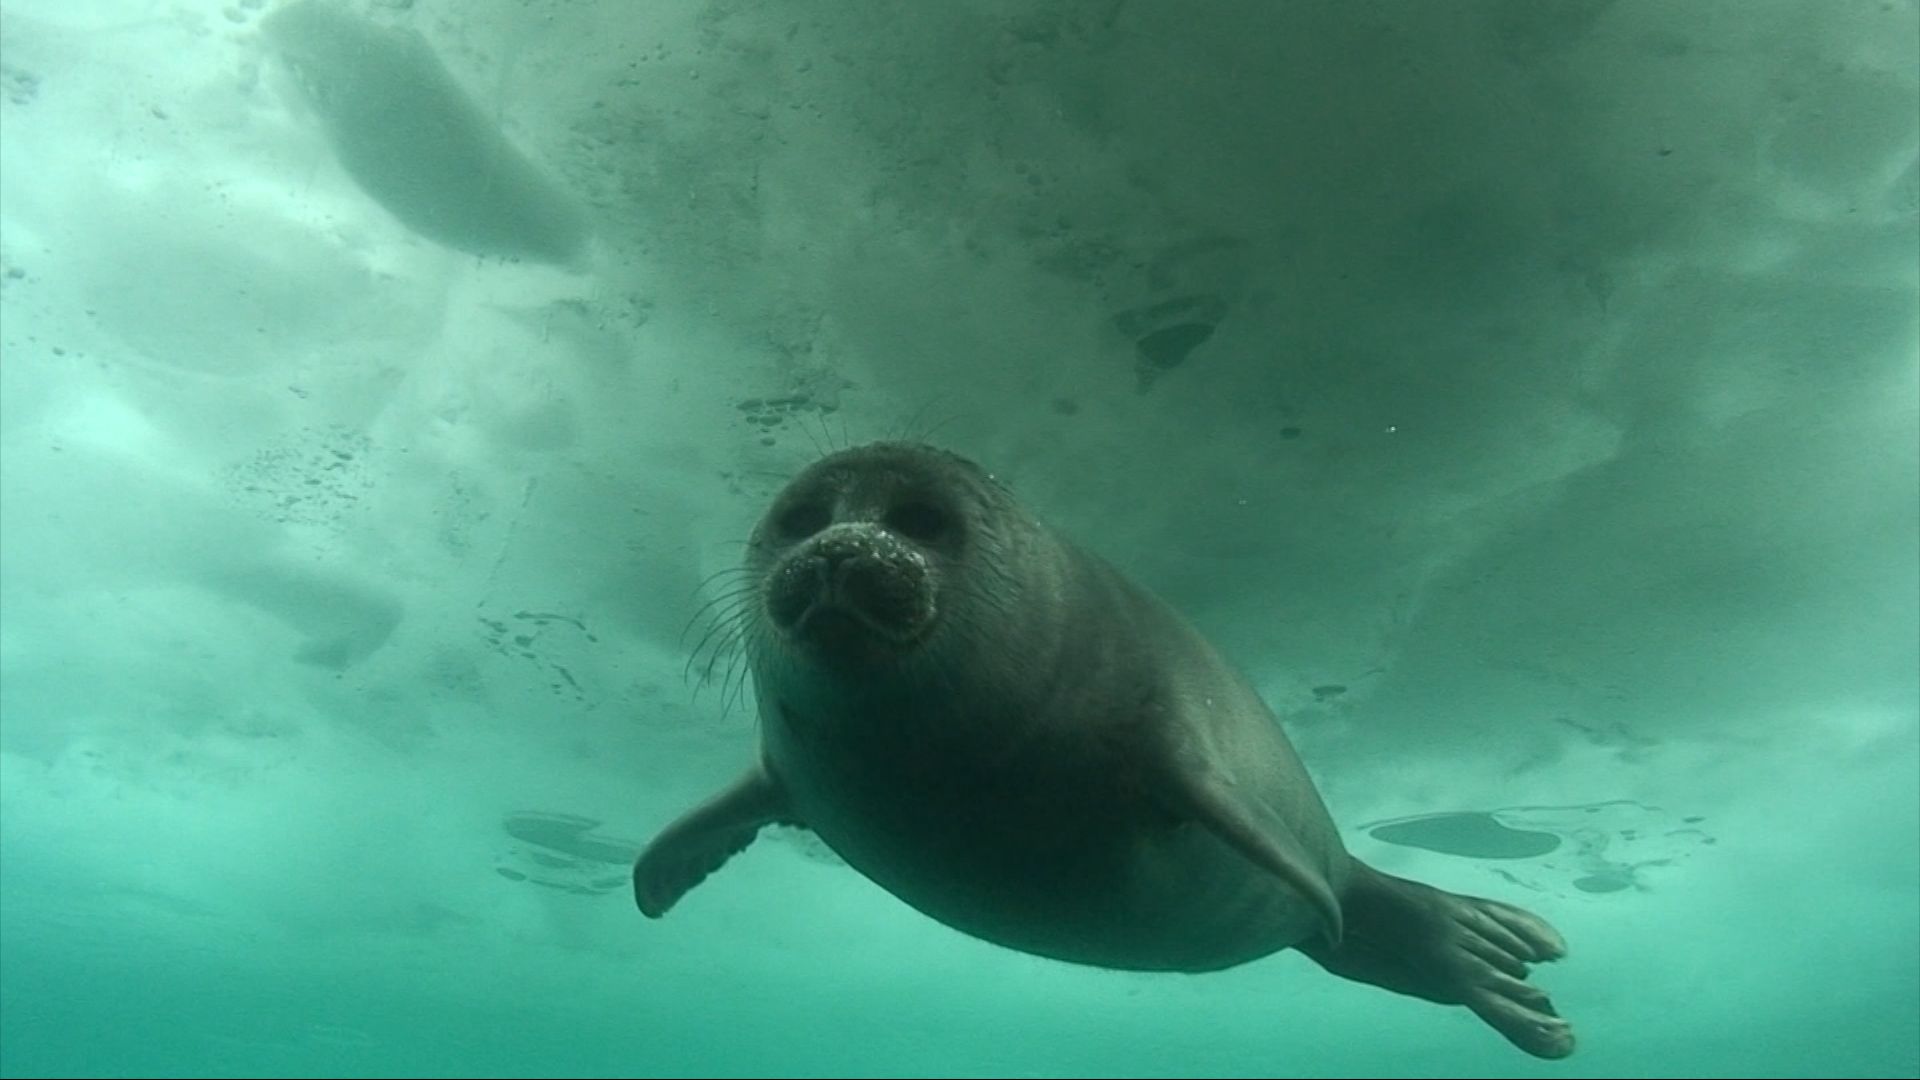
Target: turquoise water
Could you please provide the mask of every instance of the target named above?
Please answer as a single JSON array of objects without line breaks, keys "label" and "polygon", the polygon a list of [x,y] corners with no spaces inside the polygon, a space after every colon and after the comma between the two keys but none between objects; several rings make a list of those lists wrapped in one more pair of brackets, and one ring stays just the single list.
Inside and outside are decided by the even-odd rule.
[{"label": "turquoise water", "polygon": [[[1920,1061],[1920,7],[1906,2],[1167,4],[977,0],[957,4],[257,3],[0,1],[0,1076],[1916,1076]],[[1533,972],[1580,1037],[1567,1061],[1527,1058],[1468,1014],[1331,977],[1298,953],[1201,976],[1095,971],[972,940],[888,896],[806,831],[773,827],[657,922],[635,910],[628,871],[643,845],[756,753],[744,670],[702,633],[753,524],[790,475],[831,447],[918,433],[980,461],[1039,514],[1184,610],[1281,715],[1354,854],[1385,870],[1533,909],[1565,934],[1570,956]]]}]

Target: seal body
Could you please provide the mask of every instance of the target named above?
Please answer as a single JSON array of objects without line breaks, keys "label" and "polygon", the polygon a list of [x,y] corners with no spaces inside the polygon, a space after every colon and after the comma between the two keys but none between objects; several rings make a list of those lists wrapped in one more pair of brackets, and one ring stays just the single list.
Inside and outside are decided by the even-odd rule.
[{"label": "seal body", "polygon": [[1349,854],[1306,769],[1258,693],[1176,612],[1102,559],[1055,534],[975,464],[928,446],[887,442],[830,455],[801,472],[773,502],[749,541],[744,635],[761,721],[760,755],[731,786],[667,827],[635,864],[636,902],[656,918],[772,821],[806,826],[854,868],[926,915],[989,942],[1056,959],[1117,969],[1204,972],[1297,947],[1332,972],[1438,1002],[1467,1005],[1526,1051],[1555,1058],[1572,1051],[1572,1031],[1525,977],[1527,964],[1560,956],[1560,938],[1538,917],[1500,903],[1442,892],[1370,869]]},{"label": "seal body", "polygon": [[1185,811],[1167,773],[1180,740],[1229,745],[1258,765],[1238,779],[1292,821],[1307,871],[1334,890],[1345,880],[1346,856],[1311,783],[1257,697],[1179,622],[1096,558],[1065,547],[1032,555],[1051,559],[1042,602],[1027,603],[996,636],[982,636],[967,662],[892,679],[877,675],[846,689],[778,659],[761,660],[759,692],[767,769],[781,780],[794,813],[854,867],[928,915],[983,938],[1034,953],[1107,967],[1198,971],[1238,964],[1319,934],[1324,918],[1304,891],[1271,874],[1252,872],[1247,859]]}]

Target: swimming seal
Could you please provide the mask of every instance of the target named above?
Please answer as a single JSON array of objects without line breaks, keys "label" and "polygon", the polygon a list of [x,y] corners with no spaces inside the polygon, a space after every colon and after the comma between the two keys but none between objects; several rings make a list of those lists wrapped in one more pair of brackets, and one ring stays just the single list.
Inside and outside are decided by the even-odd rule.
[{"label": "swimming seal", "polygon": [[1561,936],[1536,915],[1493,900],[1457,895],[1375,870],[1348,853],[1305,767],[1257,692],[1178,613],[1102,560],[1053,533],[977,465],[934,447],[889,441],[833,453],[807,467],[780,492],[753,531],[745,559],[744,643],[761,718],[758,759],[726,788],[668,825],[638,857],[632,874],[638,908],[656,919],[773,822],[805,826],[849,864],[924,914],[984,940],[1050,958],[1114,969],[1212,972],[1293,947],[1337,975],[1472,1011],[1525,1052],[1552,1059],[1571,1054],[1575,1037],[1544,991],[1526,981],[1529,965],[1565,955]]}]

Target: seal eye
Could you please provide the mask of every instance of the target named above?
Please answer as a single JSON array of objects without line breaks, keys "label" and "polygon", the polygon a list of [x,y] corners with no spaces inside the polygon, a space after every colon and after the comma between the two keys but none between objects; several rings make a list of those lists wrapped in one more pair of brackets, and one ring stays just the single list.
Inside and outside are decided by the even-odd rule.
[{"label": "seal eye", "polygon": [[903,503],[891,510],[886,517],[886,525],[892,530],[909,539],[921,542],[932,542],[946,535],[952,526],[952,520],[946,512],[933,504],[921,501]]},{"label": "seal eye", "polygon": [[805,502],[789,507],[780,514],[776,523],[779,530],[784,536],[793,539],[804,539],[824,529],[830,522],[831,515],[825,505],[817,502]]}]

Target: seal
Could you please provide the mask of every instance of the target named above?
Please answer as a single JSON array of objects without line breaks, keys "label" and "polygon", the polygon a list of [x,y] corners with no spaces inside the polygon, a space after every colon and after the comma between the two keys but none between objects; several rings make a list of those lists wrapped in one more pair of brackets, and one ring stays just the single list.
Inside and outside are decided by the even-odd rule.
[{"label": "seal", "polygon": [[925,444],[882,442],[829,454],[802,470],[773,500],[748,541],[742,632],[761,724],[757,758],[727,787],[666,826],[634,862],[633,883],[639,910],[656,919],[773,823],[807,827],[853,868],[925,915],[991,943],[1059,960],[1114,969],[1186,972],[1216,971],[1293,948],[1337,975],[1443,1004],[1465,1006],[1522,1050],[1550,1059],[1573,1052],[1573,1030],[1528,976],[1529,966],[1565,955],[1562,937],[1536,914],[1489,899],[1454,894],[1373,869],[1349,853],[1303,763],[1252,685],[1169,605],[1040,522],[1002,485],[971,461]]}]

